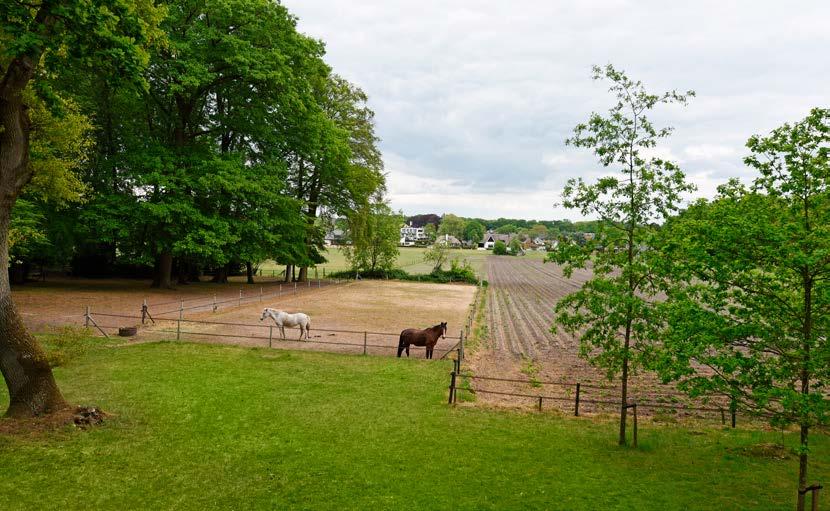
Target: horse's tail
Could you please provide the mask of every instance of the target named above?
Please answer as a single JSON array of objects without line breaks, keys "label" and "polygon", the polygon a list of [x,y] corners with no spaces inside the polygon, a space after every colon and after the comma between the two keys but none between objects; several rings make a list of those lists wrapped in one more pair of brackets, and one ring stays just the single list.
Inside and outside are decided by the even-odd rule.
[{"label": "horse's tail", "polygon": [[306,327],[305,325],[306,332],[306,336],[308,340],[309,333],[311,326],[311,318],[307,316]]},{"label": "horse's tail", "polygon": [[405,346],[404,336],[406,331],[402,331],[400,335],[398,348],[397,351],[397,357],[401,357],[403,351]]}]

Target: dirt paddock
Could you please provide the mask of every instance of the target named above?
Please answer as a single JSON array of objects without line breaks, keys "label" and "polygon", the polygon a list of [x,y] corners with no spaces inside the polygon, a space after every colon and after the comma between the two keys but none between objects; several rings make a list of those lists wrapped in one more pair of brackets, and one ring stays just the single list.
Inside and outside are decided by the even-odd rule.
[{"label": "dirt paddock", "polygon": [[[337,284],[327,281],[298,284],[296,293],[293,285],[275,281],[252,285],[235,282],[225,285],[202,283],[191,284],[174,290],[150,290],[148,282],[118,279],[97,280],[83,279],[63,279],[56,281],[23,286],[13,290],[13,297],[28,326],[38,332],[67,325],[83,325],[85,307],[90,306],[92,318],[111,335],[120,327],[140,325],[141,302],[146,299],[156,324],[149,321],[130,342],[136,342],[176,338],[179,300],[184,300],[185,309],[181,326],[181,339],[187,341],[230,343],[251,346],[268,346],[270,336],[274,347],[357,353],[363,353],[364,337],[369,354],[394,355],[399,332],[406,328],[426,328],[442,322],[448,322],[447,338],[439,341],[435,351],[436,358],[455,345],[475,292],[475,286],[368,280]],[[263,307],[277,308],[290,313],[302,311],[311,317],[311,342],[281,341],[279,329],[259,320]],[[214,313],[210,307],[215,293],[218,301],[227,301]],[[297,339],[300,330],[286,328],[287,339]],[[424,357],[424,350],[413,348],[411,356]],[[241,306],[235,302],[241,288],[244,300]]]}]

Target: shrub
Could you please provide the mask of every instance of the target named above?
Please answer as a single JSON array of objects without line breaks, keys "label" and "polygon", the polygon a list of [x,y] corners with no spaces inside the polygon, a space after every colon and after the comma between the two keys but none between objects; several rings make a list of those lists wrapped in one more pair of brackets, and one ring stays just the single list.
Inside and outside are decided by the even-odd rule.
[{"label": "shrub", "polygon": [[500,240],[495,242],[495,244],[493,248],[493,254],[496,255],[506,255],[508,254],[506,245],[502,240],[501,242]]}]

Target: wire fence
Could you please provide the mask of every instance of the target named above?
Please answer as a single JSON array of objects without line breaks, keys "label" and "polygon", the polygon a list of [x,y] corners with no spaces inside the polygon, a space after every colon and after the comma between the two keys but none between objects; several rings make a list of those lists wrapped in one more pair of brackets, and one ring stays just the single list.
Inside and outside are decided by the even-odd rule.
[{"label": "wire fence", "polygon": [[[274,348],[280,345],[293,349],[307,349],[311,347],[337,347],[337,352],[359,353],[365,355],[397,355],[400,333],[363,330],[320,328],[313,327],[316,337],[301,339],[303,330],[297,329],[300,334],[298,338],[282,337],[279,327],[269,320],[258,323],[216,321],[184,318],[183,313],[187,308],[181,307],[178,318],[159,318],[143,327],[136,325],[146,316],[137,315],[94,312],[88,307],[84,314],[84,325],[89,328],[96,328],[105,338],[115,332],[131,334],[150,340],[168,339],[217,342],[231,344]],[[461,357],[464,341],[464,331],[460,330],[458,336],[447,335],[441,338],[435,348],[436,358],[445,358],[452,354]],[[411,350],[425,350],[425,347],[411,346]],[[286,327],[289,332],[295,329]]]},{"label": "wire fence", "polygon": [[[579,382],[563,382],[516,379],[477,375],[460,371],[460,366],[456,365],[455,370],[450,374],[449,403],[456,403],[459,390],[473,395],[485,394],[514,397],[530,400],[539,411],[543,410],[545,402],[558,403],[560,409],[572,410],[575,417],[580,415],[581,411],[585,411],[585,405],[589,405],[594,411],[604,408],[612,407],[619,408],[621,404],[619,400],[596,398],[597,391],[618,390],[618,387]],[[698,414],[719,416],[722,425],[726,425],[728,416],[731,427],[736,427],[737,419],[737,404],[733,402],[724,405],[710,406],[678,405],[633,397],[629,401],[628,406],[642,409],[670,411],[674,413]],[[533,393],[498,390],[490,388],[474,387],[469,383],[476,382],[496,382],[522,384],[543,389],[538,393]],[[668,392],[664,393],[650,393],[652,398],[674,399],[686,395],[678,392]],[[550,387],[565,389],[566,395],[552,395],[543,391]]]},{"label": "wire fence", "polygon": [[340,285],[349,281],[341,279],[322,279],[318,278],[300,282],[271,284],[270,286],[260,286],[258,293],[240,288],[238,294],[211,295],[188,298],[182,298],[170,301],[150,303],[145,299],[141,306],[141,321],[144,325],[148,321],[154,322],[156,318],[177,314],[181,311],[197,312],[202,311],[211,311],[215,312],[220,309],[258,302],[271,298],[295,295],[317,289]]}]

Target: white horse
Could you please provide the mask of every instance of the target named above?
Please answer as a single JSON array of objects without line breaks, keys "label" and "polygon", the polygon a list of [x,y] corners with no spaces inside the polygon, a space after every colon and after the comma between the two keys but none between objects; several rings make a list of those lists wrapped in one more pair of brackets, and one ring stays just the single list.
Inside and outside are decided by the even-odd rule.
[{"label": "white horse", "polygon": [[262,313],[261,322],[267,317],[271,317],[279,328],[281,333],[281,338],[286,339],[284,326],[292,327],[299,326],[300,330],[300,335],[299,340],[302,340],[304,333],[306,340],[308,340],[310,327],[310,317],[303,313],[298,313],[290,314],[277,309],[265,308]]}]

